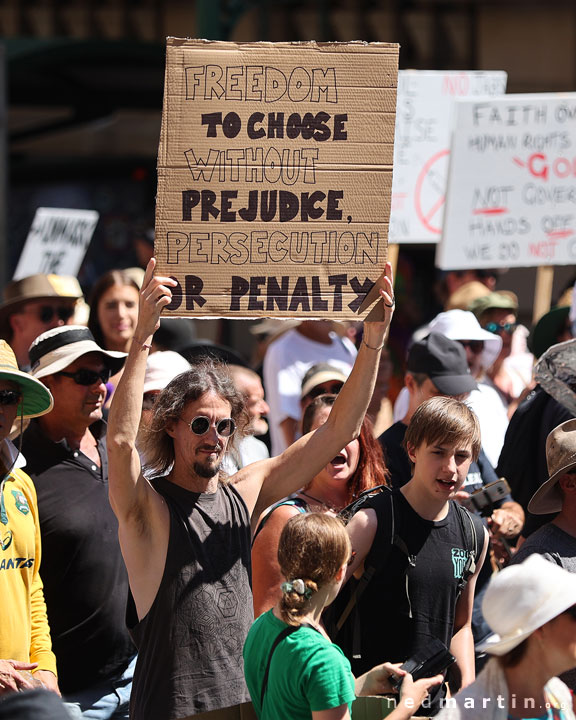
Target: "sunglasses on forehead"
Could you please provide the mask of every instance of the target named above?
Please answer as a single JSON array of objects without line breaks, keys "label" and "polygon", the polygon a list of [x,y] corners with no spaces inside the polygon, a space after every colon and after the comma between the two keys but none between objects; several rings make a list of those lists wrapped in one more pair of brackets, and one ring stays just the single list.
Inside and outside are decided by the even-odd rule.
[{"label": "sunglasses on forehead", "polygon": [[[213,424],[209,418],[205,416],[195,416],[189,423],[181,418],[178,418],[186,423],[192,433],[198,436],[206,435]],[[235,421],[231,418],[225,418],[216,422],[214,426],[219,437],[230,437],[235,432],[236,428]]]},{"label": "sunglasses on forehead", "polygon": [[105,368],[99,371],[89,370],[91,369],[82,368],[72,373],[70,372],[61,371],[55,374],[73,379],[76,385],[89,386],[94,384],[97,382],[106,384],[111,376],[111,372],[109,368]]},{"label": "sunglasses on forehead", "polygon": [[17,405],[21,398],[21,393],[17,391],[9,390],[0,390],[0,406],[10,406]]}]

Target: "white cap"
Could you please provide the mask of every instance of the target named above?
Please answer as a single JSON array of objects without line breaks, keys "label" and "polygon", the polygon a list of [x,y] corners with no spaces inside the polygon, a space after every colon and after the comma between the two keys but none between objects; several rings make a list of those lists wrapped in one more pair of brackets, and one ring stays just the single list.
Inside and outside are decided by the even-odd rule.
[{"label": "white cap", "polygon": [[536,630],[571,607],[576,603],[576,575],[543,558],[537,554],[532,554],[522,563],[509,566],[493,576],[487,588],[482,604],[482,612],[491,629],[496,633],[479,646],[478,650],[501,656],[513,649]]},{"label": "white cap", "polygon": [[190,369],[190,365],[183,356],[176,352],[172,351],[160,351],[150,354],[147,363],[143,389],[143,393],[162,390],[166,387],[171,380],[182,373]]},{"label": "white cap", "polygon": [[481,327],[475,315],[469,311],[456,309],[439,313],[427,326],[427,331],[440,333],[453,340],[478,340],[484,342],[484,349],[482,355],[482,365],[484,369],[490,368],[497,358],[502,348],[502,339],[499,335],[489,332]]}]

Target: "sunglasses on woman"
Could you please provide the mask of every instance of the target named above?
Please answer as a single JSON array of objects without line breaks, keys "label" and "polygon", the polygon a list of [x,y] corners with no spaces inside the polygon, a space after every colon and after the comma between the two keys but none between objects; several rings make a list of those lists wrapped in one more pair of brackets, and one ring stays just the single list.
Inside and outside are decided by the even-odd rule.
[{"label": "sunglasses on woman", "polygon": [[510,334],[514,332],[517,327],[517,323],[502,323],[490,322],[484,325],[484,329],[491,333],[496,334],[503,332]]},{"label": "sunglasses on woman", "polygon": [[74,372],[66,372],[62,371],[55,374],[71,378],[77,385],[88,386],[95,384],[97,382],[106,384],[111,376],[111,372],[109,368],[105,368],[99,371],[95,371],[90,369],[82,368]]},{"label": "sunglasses on woman", "polygon": [[564,612],[569,615],[574,621],[576,621],[576,605],[573,605]]},{"label": "sunglasses on woman", "polygon": [[[186,423],[192,433],[198,436],[205,435],[213,425],[209,417],[203,416],[195,416],[189,423],[181,418],[178,418]],[[231,418],[225,418],[216,422],[214,426],[219,437],[230,437],[235,432],[236,428],[235,421]]]},{"label": "sunglasses on woman", "polygon": [[17,391],[9,390],[0,390],[0,406],[10,406],[17,405],[20,401],[21,397],[21,393]]},{"label": "sunglasses on woman", "polygon": [[314,388],[309,391],[306,396],[307,398],[314,399],[320,395],[331,394],[338,394],[343,386],[343,382],[338,382],[326,387],[325,385],[321,385]]}]

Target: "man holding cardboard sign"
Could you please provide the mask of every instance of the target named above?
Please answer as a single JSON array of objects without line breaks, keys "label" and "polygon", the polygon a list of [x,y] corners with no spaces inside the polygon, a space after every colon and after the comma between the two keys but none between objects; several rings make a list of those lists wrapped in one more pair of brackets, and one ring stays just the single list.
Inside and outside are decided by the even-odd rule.
[{"label": "man holding cardboard sign", "polygon": [[357,435],[373,390],[379,359],[394,307],[391,265],[387,266],[377,285],[384,305],[383,321],[367,323],[355,366],[340,393],[325,425],[299,440],[278,457],[251,464],[226,482],[219,472],[223,456],[241,432],[242,402],[223,369],[213,365],[198,366],[171,382],[157,400],[145,450],[146,460],[158,475],[149,482],[143,477],[136,443],[146,362],[154,330],[158,329],[161,310],[171,303],[175,279],[153,275],[155,263],[150,261],[141,292],[139,319],[130,353],[110,410],[108,435],[110,500],[120,523],[119,538],[128,570],[133,600],[128,616],[139,652],[132,697],[132,717],[138,720],[177,719],[198,715],[214,718],[246,718],[241,706],[250,699],[244,683],[241,655],[242,646],[252,619],[250,581],[250,517],[258,518],[263,509],[302,486]]}]

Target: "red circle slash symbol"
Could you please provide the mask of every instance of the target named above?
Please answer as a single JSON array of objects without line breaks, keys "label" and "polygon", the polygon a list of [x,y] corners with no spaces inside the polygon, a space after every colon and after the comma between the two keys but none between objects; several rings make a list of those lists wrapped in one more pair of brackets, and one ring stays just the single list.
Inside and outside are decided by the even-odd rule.
[{"label": "red circle slash symbol", "polygon": [[[433,154],[424,165],[417,179],[414,199],[417,216],[426,229],[435,234],[441,234],[441,224],[435,218],[443,207],[445,202],[446,172],[446,162],[440,162],[449,155],[450,151],[446,149]],[[426,203],[427,208],[423,208],[423,199]]]}]

